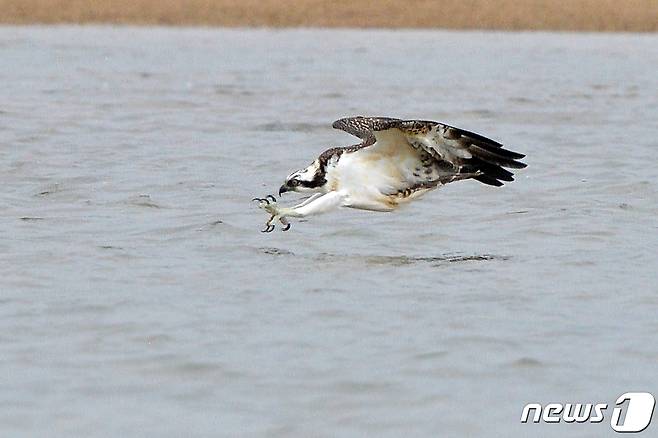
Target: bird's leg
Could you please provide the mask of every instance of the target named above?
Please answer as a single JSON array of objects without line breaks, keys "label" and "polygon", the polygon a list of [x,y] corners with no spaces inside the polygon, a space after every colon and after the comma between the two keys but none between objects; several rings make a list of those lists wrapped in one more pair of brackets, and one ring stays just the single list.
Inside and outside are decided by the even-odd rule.
[{"label": "bird's leg", "polygon": [[266,223],[265,226],[265,227],[261,232],[267,233],[272,232],[275,228],[275,227],[272,223],[275,217],[273,214]]},{"label": "bird's leg", "polygon": [[270,219],[266,222],[266,227],[262,232],[271,232],[273,228],[272,222],[279,220],[284,226],[283,231],[290,229],[290,224],[286,218],[295,217],[300,218],[329,211],[340,206],[343,200],[343,195],[338,192],[328,192],[330,193],[315,195],[304,202],[291,208],[279,207],[275,201],[269,202],[274,197],[271,195],[265,198],[255,198],[254,200],[259,201],[259,207],[271,214]]},{"label": "bird's leg", "polygon": [[260,232],[267,233],[272,232],[275,228],[274,221],[278,219],[284,227],[283,226],[282,231],[286,231],[290,229],[291,225],[286,219],[286,218],[277,213],[280,209],[276,208],[276,198],[272,195],[268,195],[264,198],[255,198],[251,201],[259,201],[259,207],[265,209],[271,215],[267,222],[266,221],[265,228]]},{"label": "bird's leg", "polygon": [[[268,195],[264,198],[253,198],[252,201],[259,201],[259,207],[262,208],[271,204],[270,199],[271,199],[273,203],[276,203],[276,198],[272,195]],[[272,213],[271,217],[269,219],[266,224],[265,228],[260,232],[268,233],[273,231],[275,227],[272,223],[276,216]]]},{"label": "bird's leg", "polygon": [[304,200],[300,203],[294,206],[293,208],[298,208],[302,207],[306,205],[323,195],[322,193],[317,193],[313,195]]},{"label": "bird's leg", "polygon": [[282,231],[287,231],[290,229],[291,225],[287,220],[285,217],[281,217],[279,220],[284,227],[282,229]]},{"label": "bird's leg", "polygon": [[271,232],[275,229],[275,225],[273,223],[278,219],[283,226],[282,231],[286,231],[290,229],[291,225],[287,220],[282,214],[282,210],[286,210],[277,206],[276,199],[273,195],[268,195],[264,198],[255,198],[251,201],[259,201],[259,207],[267,211],[271,215],[267,222],[266,221],[265,227],[261,232],[267,233]]}]

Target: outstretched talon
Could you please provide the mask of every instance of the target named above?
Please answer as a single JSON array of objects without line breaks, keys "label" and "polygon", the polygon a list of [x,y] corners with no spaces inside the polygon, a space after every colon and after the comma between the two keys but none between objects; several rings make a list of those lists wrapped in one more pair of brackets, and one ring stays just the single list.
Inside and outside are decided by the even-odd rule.
[{"label": "outstretched talon", "polygon": [[286,209],[279,208],[277,204],[276,197],[273,195],[268,195],[264,198],[255,198],[251,200],[259,202],[258,206],[263,209],[271,215],[268,221],[266,222],[265,227],[261,232],[266,233],[272,232],[275,228],[274,223],[278,220],[282,225],[282,231],[286,231],[290,229],[291,225],[284,216]]}]

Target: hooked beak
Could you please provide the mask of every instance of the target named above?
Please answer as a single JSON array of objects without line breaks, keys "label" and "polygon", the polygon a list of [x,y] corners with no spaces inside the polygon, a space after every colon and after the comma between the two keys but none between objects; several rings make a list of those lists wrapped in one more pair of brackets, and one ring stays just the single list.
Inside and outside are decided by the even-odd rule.
[{"label": "hooked beak", "polygon": [[289,191],[288,187],[284,184],[279,189],[279,196],[280,196],[284,193]]}]

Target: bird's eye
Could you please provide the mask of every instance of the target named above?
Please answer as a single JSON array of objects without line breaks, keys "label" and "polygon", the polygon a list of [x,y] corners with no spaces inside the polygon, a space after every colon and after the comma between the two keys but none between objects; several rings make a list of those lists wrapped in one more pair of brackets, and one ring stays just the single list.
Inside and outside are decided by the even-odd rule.
[{"label": "bird's eye", "polygon": [[289,185],[295,187],[293,186],[298,186],[300,182],[300,181],[296,179],[291,179],[293,180],[290,180]]}]

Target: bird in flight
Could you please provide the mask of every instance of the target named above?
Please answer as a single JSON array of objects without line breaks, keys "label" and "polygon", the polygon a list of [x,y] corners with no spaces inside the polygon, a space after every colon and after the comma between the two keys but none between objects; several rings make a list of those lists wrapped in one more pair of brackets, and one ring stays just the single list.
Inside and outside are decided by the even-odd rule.
[{"label": "bird in flight", "polygon": [[270,216],[263,233],[274,231],[276,221],[282,223],[284,232],[290,228],[289,218],[301,218],[343,207],[382,212],[389,212],[443,185],[456,181],[473,179],[490,186],[502,186],[504,181],[513,181],[513,173],[504,168],[521,169],[527,166],[520,161],[525,155],[505,149],[502,144],[478,134],[434,121],[410,120],[382,117],[368,117],[358,116],[336,120],[332,126],[358,137],[362,141],[354,146],[332,148],[325,151],[307,167],[290,174],[279,190],[279,196],[286,192],[314,193],[309,198],[292,207],[280,207],[273,195],[254,199]]}]

